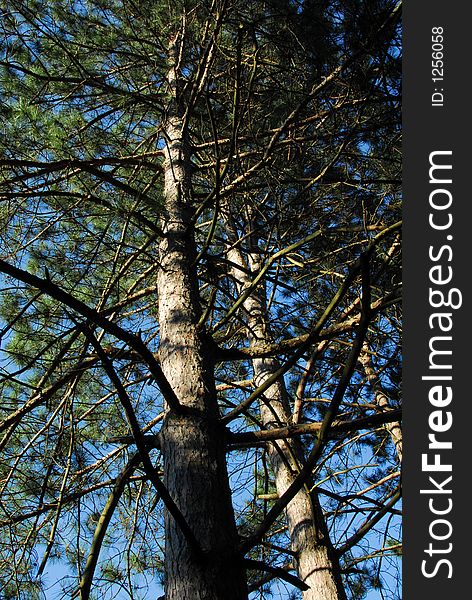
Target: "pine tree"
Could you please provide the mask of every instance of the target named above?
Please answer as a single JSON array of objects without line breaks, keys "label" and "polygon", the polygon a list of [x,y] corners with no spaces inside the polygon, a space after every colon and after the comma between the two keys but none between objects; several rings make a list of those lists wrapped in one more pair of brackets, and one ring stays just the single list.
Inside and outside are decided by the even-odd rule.
[{"label": "pine tree", "polygon": [[180,0],[165,2],[97,0],[39,2],[2,0],[0,83],[3,136],[0,152],[2,402],[0,406],[1,592],[5,598],[43,598],[53,564],[68,565],[72,577],[63,579],[64,597],[141,597],[153,581],[163,581],[166,599],[242,599],[255,590],[263,595],[277,579],[303,594],[304,600],[358,598],[381,583],[381,565],[393,561],[382,579],[392,586],[398,548],[398,469],[401,462],[400,395],[400,86],[399,5],[387,0],[373,2]]}]

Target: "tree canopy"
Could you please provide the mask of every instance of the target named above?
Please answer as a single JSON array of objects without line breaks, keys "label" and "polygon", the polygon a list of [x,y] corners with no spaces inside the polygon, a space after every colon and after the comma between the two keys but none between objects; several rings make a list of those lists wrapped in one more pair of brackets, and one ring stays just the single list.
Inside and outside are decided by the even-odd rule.
[{"label": "tree canopy", "polygon": [[0,145],[0,594],[2,598],[154,598],[160,584],[167,600],[179,598],[237,599],[279,597],[327,600],[360,599],[374,589],[384,598],[399,598],[401,425],[401,116],[401,3],[385,0],[176,0],[172,2],[140,0],[0,0],[0,112],[3,118]]}]

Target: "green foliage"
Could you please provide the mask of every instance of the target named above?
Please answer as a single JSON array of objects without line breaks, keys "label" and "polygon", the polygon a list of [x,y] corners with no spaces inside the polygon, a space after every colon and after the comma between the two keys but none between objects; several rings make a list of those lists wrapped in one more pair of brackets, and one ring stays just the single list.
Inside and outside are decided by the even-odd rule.
[{"label": "green foliage", "polygon": [[[274,344],[310,332],[348,272],[376,234],[400,219],[400,131],[399,114],[400,32],[391,27],[374,36],[394,6],[389,0],[359,2],[351,0],[230,2],[94,0],[3,1],[0,47],[0,114],[2,118],[0,213],[0,256],[4,260],[60,288],[126,330],[140,335],[153,352],[159,344],[156,286],[161,219],[165,213],[163,163],[169,103],[169,39],[180,34],[179,107],[188,117],[186,128],[191,155],[191,206],[198,257],[197,272],[205,331],[225,350],[248,346],[244,311],[238,311],[220,328],[239,293],[225,258],[228,243],[239,247],[248,265],[254,236],[261,265],[276,253],[300,243],[268,266],[263,285]],[[43,580],[37,575],[50,535],[54,538],[49,560],[67,562],[73,571],[82,570],[98,519],[111,489],[130,456],[127,449],[107,441],[130,431],[114,387],[78,325],[85,320],[63,302],[3,274],[0,280],[1,395],[0,418],[3,423],[20,411],[1,431],[0,494],[0,597],[40,599]],[[162,512],[148,482],[138,472],[122,497],[109,526],[99,574],[113,590],[162,578]],[[377,369],[395,407],[400,397],[399,311],[400,259],[391,236],[384,236],[371,255],[372,302],[385,303],[370,324],[369,338]],[[354,431],[330,442],[315,475],[332,494],[356,493],[391,473],[396,460],[384,429],[358,439]],[[94,328],[132,401],[140,425],[157,432],[164,404],[162,395],[142,362],[123,342]],[[337,386],[356,333],[353,327],[336,334],[318,359],[304,389],[303,423],[322,419]],[[342,543],[362,523],[363,500],[352,509],[335,497],[322,498],[334,543]],[[342,402],[341,413],[353,419],[373,413],[375,397],[358,365]],[[234,478],[257,495],[275,492],[270,468],[253,471],[240,452],[231,457]],[[242,533],[251,533],[267,512],[270,503],[248,498],[239,482],[238,522]],[[216,383],[251,379],[251,361],[217,362]],[[361,283],[358,277],[335,310],[330,325],[357,314]],[[348,577],[350,597],[361,598],[380,581],[368,570]],[[238,386],[219,392],[221,413],[229,412],[255,388]],[[307,351],[285,375],[291,408],[309,355]],[[230,427],[250,429],[260,426],[256,402]],[[394,487],[380,483],[373,493],[380,504]],[[230,233],[221,216],[225,206],[236,225]],[[267,552],[263,558],[278,565],[283,558]],[[284,530],[270,541],[289,544]],[[303,448],[309,453],[315,438],[307,436]],[[328,83],[326,79],[340,65],[346,65]],[[285,527],[282,515],[271,532]],[[283,351],[277,357],[282,365],[290,353]],[[301,243],[317,229],[320,236]],[[361,546],[356,558],[370,549]]]}]

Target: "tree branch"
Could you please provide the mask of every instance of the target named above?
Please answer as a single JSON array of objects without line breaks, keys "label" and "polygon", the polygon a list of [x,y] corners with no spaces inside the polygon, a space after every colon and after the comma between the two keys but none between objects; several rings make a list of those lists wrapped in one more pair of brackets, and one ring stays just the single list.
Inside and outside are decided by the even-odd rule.
[{"label": "tree branch", "polygon": [[43,292],[84,317],[89,321],[100,327],[106,332],[123,341],[141,357],[148,367],[170,408],[177,413],[181,413],[183,408],[169,383],[165,377],[159,364],[154,355],[139,337],[132,334],[73,296],[48,279],[41,278],[0,259],[0,271]]},{"label": "tree branch", "polygon": [[110,380],[115,387],[124,410],[137,447],[144,470],[157,491],[169,512],[175,520],[185,537],[190,547],[198,559],[203,560],[203,552],[194,534],[177,505],[160,479],[149,456],[145,442],[130,399],[126,390],[116,372],[111,361],[103,350],[100,344],[90,329],[85,325],[79,325],[85,335],[96,351]]},{"label": "tree branch", "polygon": [[[304,424],[251,432],[234,433],[227,429],[227,439],[228,451],[245,447],[264,446],[266,442],[291,438],[303,435],[318,435],[321,429],[323,422]],[[328,433],[328,437],[334,437],[341,433],[356,431],[385,424],[400,421],[402,413],[402,409],[394,409],[378,414],[371,415],[351,421],[334,421]],[[158,435],[144,435],[144,441],[147,447],[160,449],[160,439]],[[128,444],[133,444],[135,439],[131,436],[118,436],[107,439],[107,443]]]},{"label": "tree branch", "polygon": [[297,577],[289,573],[284,568],[269,565],[261,561],[246,558],[242,560],[244,565],[247,569],[262,571],[270,574],[274,576],[274,578],[279,578],[287,582],[303,591],[310,589],[309,586]]},{"label": "tree branch", "polygon": [[87,560],[79,585],[79,594],[81,600],[88,600],[89,598],[94,575],[100,552],[107,529],[114,512],[123,493],[126,484],[130,476],[141,461],[140,453],[136,452],[129,460],[125,467],[117,478],[114,486],[109,496],[105,506],[101,514],[94,533]]},{"label": "tree branch", "polygon": [[336,550],[338,555],[342,555],[355,545],[382,519],[384,515],[388,513],[391,509],[401,497],[401,489],[398,489],[397,491],[388,503],[383,506],[371,519],[367,520],[353,536],[344,544]]}]

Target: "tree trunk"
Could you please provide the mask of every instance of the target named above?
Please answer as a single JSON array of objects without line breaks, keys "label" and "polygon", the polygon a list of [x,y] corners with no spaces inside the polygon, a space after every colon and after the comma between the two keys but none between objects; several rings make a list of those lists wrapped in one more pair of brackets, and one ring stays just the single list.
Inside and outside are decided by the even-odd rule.
[{"label": "tree trunk", "polygon": [[[363,367],[367,380],[370,384],[374,392],[375,404],[384,411],[391,409],[388,398],[382,387],[380,380],[374,369],[368,344],[364,342],[363,351],[359,357],[359,361]],[[384,427],[389,434],[392,441],[395,447],[397,456],[400,463],[402,463],[402,450],[403,446],[402,431],[400,422],[386,423]]]},{"label": "tree trunk", "polygon": [[[240,561],[235,558],[238,540],[227,473],[223,429],[219,422],[216,391],[214,386],[212,354],[205,337],[198,327],[200,312],[196,272],[194,263],[195,249],[193,237],[189,230],[191,213],[190,202],[190,159],[181,117],[176,102],[171,104],[166,128],[165,185],[165,212],[163,220],[164,237],[159,248],[158,298],[160,333],[160,359],[163,371],[184,409],[182,414],[167,413],[161,433],[161,440],[164,465],[164,483],[192,530],[204,554],[203,558],[192,550],[175,520],[166,511],[165,520],[166,547],[165,558],[165,600],[247,600],[246,576]],[[171,87],[176,81],[176,73],[171,69],[170,79]]]},{"label": "tree trunk", "polygon": [[[286,515],[292,550],[296,553],[296,563],[298,575],[310,588],[303,593],[303,600],[345,600],[346,596],[341,577],[340,568],[332,546],[316,492],[302,488],[286,508]],[[293,440],[269,444],[269,455],[274,475],[278,496],[282,495],[292,483],[303,460],[303,454],[299,441]],[[266,311],[266,291],[259,288],[248,297],[244,304],[244,308],[247,314],[247,325],[249,337],[252,345],[269,343],[272,341]],[[260,404],[261,422],[268,428],[289,424],[291,413],[283,380],[278,381],[264,392],[264,400]],[[253,360],[254,379],[257,387],[265,382],[280,366],[274,358],[259,358]],[[249,285],[252,279],[241,269],[233,268],[233,275],[241,292]],[[247,268],[240,251],[233,247],[228,253],[228,259],[237,266]],[[251,271],[258,272],[258,254],[253,254],[250,260]]]}]

